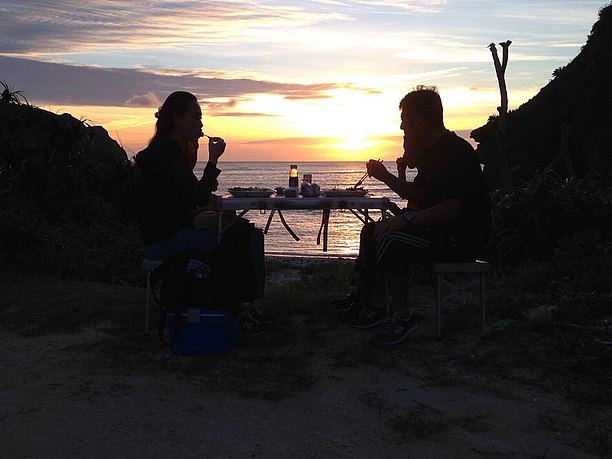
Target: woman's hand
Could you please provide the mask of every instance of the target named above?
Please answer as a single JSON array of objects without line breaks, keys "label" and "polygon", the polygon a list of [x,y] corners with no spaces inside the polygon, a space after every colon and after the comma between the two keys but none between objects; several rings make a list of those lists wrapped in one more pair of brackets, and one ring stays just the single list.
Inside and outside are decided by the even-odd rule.
[{"label": "woman's hand", "polygon": [[211,137],[208,142],[209,156],[209,162],[216,166],[219,159],[223,154],[225,150],[226,146],[225,142],[222,138],[218,137]]}]

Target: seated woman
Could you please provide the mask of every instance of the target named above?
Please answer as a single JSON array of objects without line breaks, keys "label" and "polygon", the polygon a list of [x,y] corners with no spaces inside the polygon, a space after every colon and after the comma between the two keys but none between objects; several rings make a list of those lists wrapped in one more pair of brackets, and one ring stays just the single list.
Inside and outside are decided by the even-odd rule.
[{"label": "seated woman", "polygon": [[[136,194],[136,214],[143,239],[145,253],[148,258],[160,260],[186,252],[196,252],[202,254],[212,254],[211,258],[217,272],[222,274],[215,281],[215,290],[206,294],[213,303],[231,307],[263,295],[263,285],[261,261],[249,251],[251,246],[260,247],[259,259],[263,260],[263,235],[242,219],[234,224],[231,231],[227,231],[218,245],[218,226],[194,227],[194,217],[207,210],[214,209],[214,201],[217,197],[212,194],[218,187],[217,178],[221,172],[216,166],[226,147],[225,141],[218,137],[210,138],[208,144],[208,160],[201,178],[197,178],[193,171],[197,160],[198,139],[203,136],[202,113],[196,97],[188,92],[178,91],[170,94],[156,114],[155,133],[146,148],[138,153],[134,158],[137,169]],[[249,314],[241,324],[243,331],[258,334],[268,329],[257,322],[269,317],[262,313],[256,319]],[[231,273],[242,279],[242,288],[231,277]]]},{"label": "seated woman", "polygon": [[145,255],[149,258],[161,260],[173,255],[190,250],[197,250],[205,253],[211,251],[217,243],[217,232],[214,228],[206,229],[193,229],[193,216],[209,203],[217,178],[221,172],[216,166],[225,149],[226,145],[222,138],[210,138],[208,144],[209,158],[201,178],[197,178],[193,172],[196,156],[195,146],[202,135],[202,113],[196,98],[193,94],[181,91],[171,93],[156,114],[157,119],[154,135],[146,148],[134,157],[138,172],[136,200],[138,222],[143,238]]}]

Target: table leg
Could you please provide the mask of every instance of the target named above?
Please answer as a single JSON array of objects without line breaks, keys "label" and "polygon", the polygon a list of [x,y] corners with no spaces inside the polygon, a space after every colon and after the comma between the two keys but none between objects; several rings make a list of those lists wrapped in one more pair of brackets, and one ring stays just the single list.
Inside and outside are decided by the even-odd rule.
[{"label": "table leg", "polygon": [[269,216],[264,230],[264,234],[267,234],[270,226],[275,212],[276,212],[276,209],[272,209]]},{"label": "table leg", "polygon": [[283,215],[281,211],[279,209],[278,212],[281,222],[286,229],[290,234],[296,241],[299,241],[300,239],[293,231],[289,226],[285,220]]},{"label": "table leg", "polygon": [[367,218],[363,217],[359,214],[359,212],[364,213],[362,210],[356,209],[358,210],[353,209],[349,209],[350,212],[354,215],[363,223],[367,223]]},{"label": "table leg", "polygon": [[323,251],[325,252],[327,251],[328,241],[328,230],[330,213],[330,209],[324,209],[323,212]]}]

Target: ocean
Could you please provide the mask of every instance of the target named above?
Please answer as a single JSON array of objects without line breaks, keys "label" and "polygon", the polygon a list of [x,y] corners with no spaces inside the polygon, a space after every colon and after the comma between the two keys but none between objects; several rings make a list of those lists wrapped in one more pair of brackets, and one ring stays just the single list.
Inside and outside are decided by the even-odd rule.
[{"label": "ocean", "polygon": [[[321,222],[321,210],[298,211],[282,211],[288,224],[301,240],[296,242],[281,224],[279,217],[275,215],[265,239],[265,252],[271,255],[315,257],[327,256],[336,257],[355,257],[358,252],[360,230],[364,224],[348,210],[335,210],[331,212],[329,229],[328,252],[322,252],[322,245],[317,245],[316,241]],[[222,171],[219,177],[219,188],[215,194],[222,196],[228,193],[228,187],[261,187],[272,188],[288,186],[290,162],[220,162],[218,166]],[[304,174],[312,174],[312,183],[317,183],[322,189],[351,187],[365,174],[365,162],[305,162],[297,163],[300,183]],[[367,178],[362,185],[369,190],[371,196],[388,197],[402,207],[405,203],[383,183],[373,178]],[[260,228],[264,228],[269,216],[269,211],[251,210],[244,216]],[[200,177],[206,162],[198,162],[195,169],[196,176]],[[385,165],[392,173],[396,173],[395,162]],[[407,174],[409,181],[416,172],[408,170]],[[372,211],[371,215],[376,219],[379,211]]]}]

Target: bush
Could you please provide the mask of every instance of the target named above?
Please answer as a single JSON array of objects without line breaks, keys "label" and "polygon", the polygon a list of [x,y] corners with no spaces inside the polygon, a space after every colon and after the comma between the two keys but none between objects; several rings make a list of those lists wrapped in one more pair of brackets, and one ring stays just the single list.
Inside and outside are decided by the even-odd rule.
[{"label": "bush", "polygon": [[525,184],[506,190],[497,190],[493,196],[493,236],[490,246],[497,264],[502,266],[532,260],[544,260],[552,258],[561,241],[566,241],[587,231],[595,238],[593,248],[598,244],[605,244],[610,241],[612,226],[612,188],[609,180],[602,177],[590,176],[579,179],[564,179],[552,171],[539,172]]},{"label": "bush", "polygon": [[0,257],[3,267],[28,272],[39,272],[66,278],[135,284],[142,283],[142,274],[139,266],[144,256],[139,232],[135,226],[113,220],[98,220],[94,223],[72,222],[49,222],[42,218],[29,206],[17,211],[13,209],[0,211]]},{"label": "bush", "polygon": [[136,282],[141,279],[142,243],[129,211],[134,174],[134,167],[123,150],[103,132],[95,130],[69,115],[56,115],[34,107],[10,103],[0,104],[0,205],[0,268],[45,273],[63,277],[111,282]]}]

